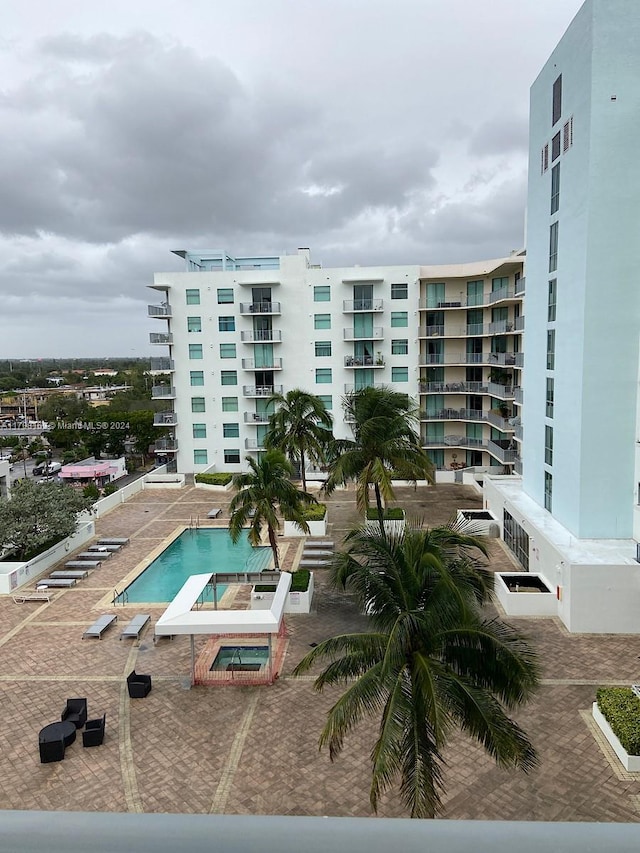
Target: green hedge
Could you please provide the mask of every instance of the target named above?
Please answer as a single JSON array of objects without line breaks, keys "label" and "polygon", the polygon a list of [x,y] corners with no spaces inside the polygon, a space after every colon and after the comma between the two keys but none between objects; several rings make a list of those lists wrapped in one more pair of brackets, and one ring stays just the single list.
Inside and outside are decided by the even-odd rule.
[{"label": "green hedge", "polygon": [[640,698],[636,696],[630,688],[598,688],[596,695],[596,700],[599,709],[624,748],[629,755],[640,756]]},{"label": "green hedge", "polygon": [[[384,512],[384,520],[404,520],[404,512],[402,508],[395,507],[397,508],[387,508]],[[378,521],[378,513],[377,508],[371,507],[367,510],[367,520]]]},{"label": "green hedge", "polygon": [[306,521],[319,521],[325,519],[326,509],[326,505],[323,503],[319,503],[303,507],[302,514]]},{"label": "green hedge", "polygon": [[225,486],[231,482],[233,475],[227,472],[219,472],[217,473],[206,473],[196,474],[195,481],[203,484]]},{"label": "green hedge", "polygon": [[[298,570],[292,574],[292,581],[290,589],[290,592],[306,592],[309,586],[310,574],[309,570]],[[276,588],[276,584],[261,584],[254,587],[254,591],[260,593],[271,592],[275,592]]]}]

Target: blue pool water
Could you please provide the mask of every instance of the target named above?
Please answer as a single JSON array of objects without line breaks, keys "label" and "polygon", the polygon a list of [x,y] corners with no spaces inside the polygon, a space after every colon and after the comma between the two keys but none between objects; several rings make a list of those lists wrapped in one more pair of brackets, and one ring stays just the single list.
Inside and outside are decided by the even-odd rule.
[{"label": "blue pool water", "polygon": [[[127,587],[126,594],[128,602],[169,602],[175,597],[189,576],[196,574],[246,571],[259,572],[269,567],[272,555],[271,549],[267,547],[253,548],[245,535],[234,545],[227,530],[220,529],[186,530],[161,553],[138,578]],[[218,601],[226,589],[224,584],[217,586]]]},{"label": "blue pool water", "polygon": [[238,671],[258,671],[269,661],[269,650],[268,646],[223,646],[219,651],[213,663],[210,668],[210,671],[230,671],[234,669]]}]

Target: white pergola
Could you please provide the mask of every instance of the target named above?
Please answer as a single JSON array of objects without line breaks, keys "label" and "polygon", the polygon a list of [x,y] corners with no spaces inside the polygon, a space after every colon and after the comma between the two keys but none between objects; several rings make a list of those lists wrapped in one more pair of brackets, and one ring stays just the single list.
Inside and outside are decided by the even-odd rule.
[{"label": "white pergola", "polygon": [[192,684],[195,677],[195,650],[194,639],[195,635],[231,635],[235,634],[254,635],[266,634],[268,641],[270,666],[272,656],[271,635],[279,632],[282,623],[285,605],[292,580],[292,574],[281,571],[272,603],[269,609],[259,610],[216,610],[192,609],[205,589],[212,581],[213,574],[209,573],[190,576],[173,600],[158,620],[155,627],[155,636],[189,635],[191,639],[191,666]]}]

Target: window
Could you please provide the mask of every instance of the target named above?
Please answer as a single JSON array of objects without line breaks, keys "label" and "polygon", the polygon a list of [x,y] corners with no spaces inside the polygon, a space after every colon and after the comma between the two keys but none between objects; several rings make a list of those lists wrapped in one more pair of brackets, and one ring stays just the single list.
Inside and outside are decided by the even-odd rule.
[{"label": "window", "polygon": [[559,131],[552,139],[551,152],[551,161],[553,162],[560,156],[561,150],[561,135]]},{"label": "window", "polygon": [[560,120],[562,109],[562,75],[559,75],[553,84],[552,101],[552,127]]},{"label": "window", "polygon": [[190,371],[190,386],[204,386],[204,371]]},{"label": "window", "polygon": [[203,357],[203,349],[202,344],[189,344],[188,346],[189,360],[201,360]]},{"label": "window", "polygon": [[236,343],[220,343],[220,359],[232,358],[236,357]]},{"label": "window", "polygon": [[391,283],[391,299],[408,299],[408,283]]},{"label": "window", "polygon": [[222,396],[222,412],[234,412],[238,411],[238,397]]},{"label": "window", "polygon": [[408,327],[408,312],[404,311],[405,312],[391,312],[391,327]]},{"label": "window", "polygon": [[482,305],[484,300],[484,280],[475,280],[473,281],[467,281],[467,306],[473,306]]},{"label": "window", "polygon": [[445,300],[445,283],[428,283],[426,289],[426,305],[427,309],[433,309],[441,307]]},{"label": "window", "polygon": [[193,438],[197,439],[200,438],[207,438],[206,431],[206,424],[202,423],[194,423],[192,426],[192,430]]},{"label": "window", "polygon": [[544,473],[544,506],[547,511],[552,512],[552,485],[553,481],[552,474],[546,471]]},{"label": "window", "polygon": [[191,305],[200,305],[200,293],[199,289],[186,289],[186,304]]},{"label": "window", "polygon": [[497,277],[492,279],[492,293],[499,291],[508,289],[508,277]]},{"label": "window", "polygon": [[547,331],[547,363],[546,365],[548,370],[553,370],[555,367],[555,330],[551,329]]},{"label": "window", "polygon": [[332,352],[331,341],[315,341],[315,353],[316,357],[324,357],[331,356]]},{"label": "window", "polygon": [[519,562],[526,571],[529,571],[529,537],[521,525],[517,523],[513,516],[505,509],[503,512],[503,519],[504,541]]},{"label": "window", "polygon": [[391,346],[391,351],[392,355],[408,355],[408,339],[392,339]]},{"label": "window", "polygon": [[564,124],[563,131],[563,151],[567,151],[573,144],[573,116]]},{"label": "window", "polygon": [[187,332],[202,332],[201,317],[195,316],[188,316],[187,319]]},{"label": "window", "polygon": [[221,385],[237,385],[237,370],[221,370]]},{"label": "window", "polygon": [[191,397],[191,408],[192,412],[196,413],[200,413],[205,412],[205,397]]},{"label": "window", "polygon": [[330,302],[330,286],[314,286],[314,302]]},{"label": "window", "polygon": [[223,423],[223,438],[239,438],[239,423]]},{"label": "window", "polygon": [[224,462],[227,464],[236,464],[240,463],[240,451],[237,449],[230,450],[224,450]]},{"label": "window", "polygon": [[232,304],[234,300],[233,288],[217,288],[217,300],[218,304]]},{"label": "window", "polygon": [[552,466],[553,458],[553,427],[549,426],[545,426],[545,463]]},{"label": "window", "polygon": [[391,376],[392,382],[408,382],[408,367],[392,367]]},{"label": "window", "polygon": [[231,332],[235,331],[235,318],[232,316],[220,316],[218,319],[219,332]]},{"label": "window", "polygon": [[550,213],[553,214],[557,212],[559,208],[560,182],[560,162],[552,168],[551,177],[551,206]]},{"label": "window", "polygon": [[193,459],[195,465],[204,465],[208,464],[208,453],[206,449],[195,449],[193,453]]},{"label": "window", "polygon": [[332,372],[331,368],[316,368],[316,384],[330,384],[332,381]]},{"label": "window", "polygon": [[548,322],[554,322],[556,319],[557,286],[557,279],[549,280],[548,289]]},{"label": "window", "polygon": [[553,418],[554,414],[554,378],[546,378],[546,417]]},{"label": "window", "polygon": [[549,272],[553,272],[557,270],[558,256],[558,231],[559,223],[555,221],[550,227],[550,239],[549,262]]},{"label": "window", "polygon": [[332,395],[318,395],[318,398],[322,401],[324,405],[326,410],[329,411],[333,409],[332,402]]},{"label": "window", "polygon": [[331,314],[314,314],[314,329],[331,329]]},{"label": "window", "polygon": [[541,152],[541,173],[544,174],[548,170],[549,162],[549,146],[547,142],[544,146]]}]

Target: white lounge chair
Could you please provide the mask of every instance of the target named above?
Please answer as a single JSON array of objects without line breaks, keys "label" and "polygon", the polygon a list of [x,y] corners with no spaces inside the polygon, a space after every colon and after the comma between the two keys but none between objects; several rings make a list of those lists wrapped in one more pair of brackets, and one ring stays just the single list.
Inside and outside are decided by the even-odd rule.
[{"label": "white lounge chair", "polygon": [[310,550],[305,546],[302,557],[305,558],[309,557],[314,559],[323,557],[330,558],[334,556],[334,552],[329,550],[312,549]]},{"label": "white lounge chair", "polygon": [[108,554],[115,553],[119,551],[123,546],[122,545],[108,544],[96,544],[88,546],[88,551],[92,553],[99,553],[103,555]]},{"label": "white lounge chair", "polygon": [[322,568],[331,566],[331,560],[325,559],[301,559],[299,564],[299,568],[307,569],[316,568]]},{"label": "white lounge chair", "polygon": [[46,589],[50,587],[55,588],[67,588],[76,584],[77,580],[74,578],[53,578],[49,577],[37,582],[36,587],[37,590]]},{"label": "white lounge chair", "polygon": [[86,637],[94,637],[101,639],[103,634],[111,625],[117,621],[117,615],[113,614],[104,614],[97,619],[82,635],[82,640]]},{"label": "white lounge chair", "polygon": [[26,592],[21,594],[17,594],[12,596],[14,603],[23,603],[32,601],[43,602],[51,602],[51,594],[43,591],[41,592]]},{"label": "white lounge chair", "polygon": [[334,542],[329,540],[307,540],[304,545],[305,549],[309,548],[316,549],[325,549],[333,551],[334,549]]},{"label": "white lounge chair", "polygon": [[146,614],[139,614],[131,619],[120,635],[120,641],[124,638],[131,638],[139,640],[142,632],[145,627],[150,620],[150,615]]}]

